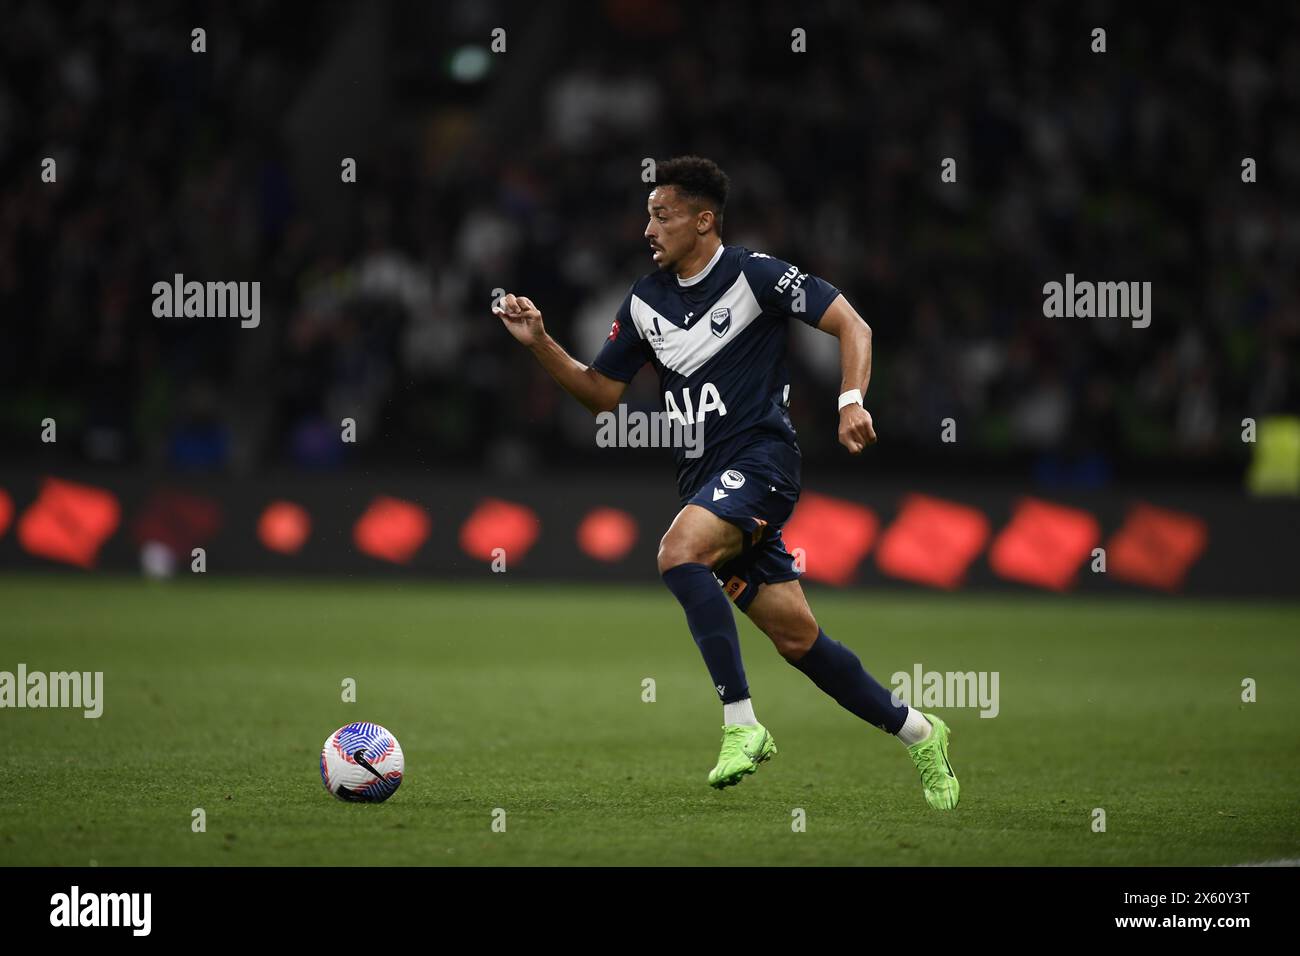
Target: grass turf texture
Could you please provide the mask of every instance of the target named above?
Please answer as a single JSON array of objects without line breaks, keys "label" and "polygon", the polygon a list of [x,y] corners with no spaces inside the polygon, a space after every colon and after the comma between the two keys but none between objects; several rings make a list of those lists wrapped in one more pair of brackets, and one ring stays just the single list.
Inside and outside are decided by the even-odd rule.
[{"label": "grass turf texture", "polygon": [[[962,782],[962,805],[952,814],[929,810],[902,745],[842,710],[779,656],[746,620],[739,625],[757,714],[777,739],[781,754],[736,788],[714,792],[705,782],[720,741],[721,710],[677,604],[660,588],[520,586],[501,578],[475,585],[328,584],[11,577],[0,581],[0,670],[103,670],[105,711],[97,721],[68,710],[0,710],[6,744],[0,812],[0,863],[106,865],[167,864],[1220,864],[1300,856],[1297,822],[1300,606],[812,591],[813,608],[827,631],[853,648],[879,680],[911,668],[1000,671],[1001,713],[981,720],[974,709],[940,711],[954,731],[952,760]],[[361,718],[382,723],[399,736],[408,772],[400,791],[384,806],[344,805],[323,791],[317,770],[321,742],[338,726]],[[1258,703],[1240,702],[1244,677],[1258,681]],[[345,677],[357,679],[357,704],[339,700]],[[207,832],[191,832],[191,810],[205,808]],[[807,832],[791,832],[792,809],[806,810]],[[656,680],[656,703],[642,702],[642,679]],[[1091,831],[1095,807],[1106,809],[1106,833]],[[506,832],[491,832],[492,812],[506,809]]]}]

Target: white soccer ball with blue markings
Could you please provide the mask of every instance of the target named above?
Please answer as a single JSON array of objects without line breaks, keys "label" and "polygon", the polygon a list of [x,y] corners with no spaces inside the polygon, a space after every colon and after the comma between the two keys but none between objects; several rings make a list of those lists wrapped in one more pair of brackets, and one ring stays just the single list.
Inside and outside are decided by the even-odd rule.
[{"label": "white soccer ball with blue markings", "polygon": [[320,769],[323,786],[341,801],[377,803],[387,800],[400,786],[404,771],[403,752],[395,736],[381,725],[367,722],[357,722],[342,727],[327,738],[321,753]]}]

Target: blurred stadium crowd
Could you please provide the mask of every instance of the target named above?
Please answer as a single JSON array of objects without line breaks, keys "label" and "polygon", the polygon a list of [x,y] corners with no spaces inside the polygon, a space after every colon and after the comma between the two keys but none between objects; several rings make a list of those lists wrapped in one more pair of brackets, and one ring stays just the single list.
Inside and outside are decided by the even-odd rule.
[{"label": "blurred stadium crowd", "polygon": [[[911,2],[712,5],[621,0],[593,3],[314,4],[310,16],[271,2],[177,8],[134,1],[63,4],[10,3],[0,41],[0,435],[6,460],[32,454],[42,417],[59,422],[59,456],[241,472],[279,465],[462,465],[506,471],[620,459],[595,445],[592,420],[552,384],[488,313],[494,287],[531,295],[562,344],[589,361],[632,280],[653,268],[645,247],[642,159],[691,152],[714,157],[733,178],[723,238],[794,262],[839,286],[875,329],[876,367],[868,403],[882,438],[872,468],[924,469],[959,455],[965,466],[1086,484],[1132,474],[1241,475],[1240,419],[1296,410],[1300,324],[1300,32],[1293,7],[1181,9],[1176,19],[1113,2],[1074,12],[1026,2],[999,9]],[[792,410],[807,459],[828,465],[846,460],[834,441],[838,362],[834,340],[805,329],[794,340]],[[1044,319],[1042,285],[1070,272],[1081,279],[1153,282],[1153,323],[1145,330],[1118,319]],[[242,330],[237,320],[154,318],[151,286],[178,273],[191,280],[261,281],[262,324]],[[629,402],[655,406],[655,384],[647,369],[629,391]],[[940,445],[940,420],[957,420],[957,446]],[[339,443],[342,418],[357,420],[357,445]],[[340,182],[342,157],[357,159],[357,183]],[[1107,53],[1090,52],[1094,26],[1107,27]],[[957,159],[958,182],[940,182],[942,158]],[[57,183],[40,181],[43,157],[57,159]],[[807,53],[791,52],[792,28],[807,30]],[[206,53],[191,52],[191,28],[206,29]],[[1258,162],[1258,183],[1241,182],[1245,156]],[[505,28],[505,52],[490,52],[495,27]]]}]

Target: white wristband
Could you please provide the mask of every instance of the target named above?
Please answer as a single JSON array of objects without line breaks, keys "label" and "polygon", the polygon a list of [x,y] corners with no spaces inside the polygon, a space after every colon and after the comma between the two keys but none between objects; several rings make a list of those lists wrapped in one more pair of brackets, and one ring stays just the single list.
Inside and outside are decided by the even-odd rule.
[{"label": "white wristband", "polygon": [[849,404],[854,404],[863,405],[863,397],[860,389],[852,389],[840,394],[838,402],[838,409],[841,410]]}]

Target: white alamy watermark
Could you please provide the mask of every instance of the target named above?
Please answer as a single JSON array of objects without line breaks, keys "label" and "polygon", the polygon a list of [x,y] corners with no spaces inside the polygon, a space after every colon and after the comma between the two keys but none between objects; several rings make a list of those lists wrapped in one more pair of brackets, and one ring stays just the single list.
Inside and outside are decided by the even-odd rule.
[{"label": "white alamy watermark", "polygon": [[1129,318],[1133,328],[1146,328],[1151,324],[1152,282],[1075,281],[1074,273],[1067,273],[1064,284],[1054,280],[1043,285],[1043,316],[1051,318],[1112,318]]},{"label": "white alamy watermark", "polygon": [[628,409],[625,403],[620,403],[615,411],[602,411],[596,417],[597,426],[596,443],[600,448],[685,448],[685,458],[698,459],[704,452],[704,423],[703,418],[688,425],[677,410],[647,412]]},{"label": "white alamy watermark", "polygon": [[912,672],[895,672],[890,679],[894,689],[894,694],[912,708],[980,708],[980,718],[994,718],[999,712],[999,672],[947,672],[925,671],[920,663],[916,663]]},{"label": "white alamy watermark", "polygon": [[51,896],[50,925],[54,927],[131,927],[134,936],[149,936],[151,929],[151,892],[116,893],[82,893],[77,885],[72,885],[69,893],[57,893]]},{"label": "white alamy watermark", "polygon": [[64,708],[83,709],[83,716],[88,719],[98,719],[103,711],[103,672],[54,672],[28,671],[25,663],[18,663],[16,672],[0,671],[0,708]]},{"label": "white alamy watermark", "polygon": [[256,328],[260,323],[260,281],[237,281],[215,282],[185,281],[183,274],[177,272],[171,282],[160,281],[153,284],[152,291],[154,296],[153,315],[159,318],[180,318],[184,317],[213,318],[240,317],[242,328]]}]

